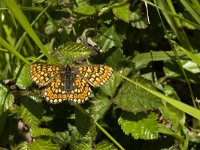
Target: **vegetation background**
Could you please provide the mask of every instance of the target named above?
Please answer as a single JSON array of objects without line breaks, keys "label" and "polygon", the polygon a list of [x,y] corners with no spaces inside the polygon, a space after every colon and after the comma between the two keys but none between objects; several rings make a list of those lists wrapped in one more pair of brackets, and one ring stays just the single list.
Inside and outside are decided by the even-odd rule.
[{"label": "vegetation background", "polygon": [[[29,149],[33,150],[44,149],[98,149],[141,149],[200,149],[200,136],[199,132],[200,122],[199,100],[200,94],[199,90],[200,60],[199,52],[200,48],[200,4],[198,0],[154,0],[150,1],[142,0],[125,1],[85,0],[0,0],[0,7],[0,135],[0,149]],[[73,64],[107,64],[114,69],[114,73],[105,86],[93,90],[93,94],[89,101],[81,105],[70,105],[68,102],[56,105],[45,102],[39,95],[40,88],[31,81],[28,71],[29,65],[34,62],[66,65],[66,63]]]}]

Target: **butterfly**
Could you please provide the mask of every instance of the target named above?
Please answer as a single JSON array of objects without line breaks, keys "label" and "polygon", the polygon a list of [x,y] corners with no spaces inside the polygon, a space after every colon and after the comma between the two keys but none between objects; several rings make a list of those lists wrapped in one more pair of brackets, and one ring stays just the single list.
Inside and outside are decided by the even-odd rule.
[{"label": "butterfly", "polygon": [[91,93],[91,90],[90,85],[94,87],[99,87],[106,83],[108,80],[112,75],[113,69],[110,67],[106,65],[82,66],[72,66],[68,65],[65,67],[60,65],[50,64],[45,64],[35,63],[30,65],[29,72],[30,76],[35,83],[40,87],[44,87],[41,93],[42,97],[44,97],[46,101],[51,103],[54,104],[60,103],[66,100],[76,103],[83,103],[87,100],[88,100]]}]

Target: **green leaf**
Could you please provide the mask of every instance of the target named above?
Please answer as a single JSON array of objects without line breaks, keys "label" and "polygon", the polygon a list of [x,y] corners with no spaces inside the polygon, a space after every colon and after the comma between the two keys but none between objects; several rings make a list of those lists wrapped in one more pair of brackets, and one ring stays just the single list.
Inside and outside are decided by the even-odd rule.
[{"label": "green leaf", "polygon": [[[199,79],[200,71],[200,70],[197,64],[192,61],[188,60],[182,60],[181,62],[183,66],[185,72],[189,80],[189,81],[193,82],[197,82],[200,78]],[[163,68],[165,75],[169,78],[178,78],[182,79],[183,75],[182,76],[182,72],[178,64],[173,61],[168,61],[164,63],[164,67]]]},{"label": "green leaf", "polygon": [[182,72],[178,64],[176,63],[173,62],[175,61],[167,61],[164,63],[164,67],[163,68],[165,76],[169,78],[176,78],[181,76]]},{"label": "green leaf", "polygon": [[73,11],[82,15],[87,15],[88,16],[93,15],[97,12],[96,11],[94,6],[87,5],[84,5],[80,6],[74,9]]},{"label": "green leaf", "polygon": [[176,49],[180,50],[185,54],[191,59],[193,60],[191,61],[194,61],[199,67],[200,65],[200,57],[192,53],[186,49],[176,44],[176,46],[175,44]]},{"label": "green leaf", "polygon": [[121,125],[121,127],[124,133],[127,135],[132,134],[130,135],[136,139],[154,139],[158,138],[158,127],[157,116],[156,114],[152,112],[149,114],[148,115],[143,113],[138,113],[140,114],[135,115],[131,113],[123,112],[120,117],[118,121],[119,125]]},{"label": "green leaf", "polygon": [[152,88],[150,88],[136,81],[130,79],[124,76],[119,74],[121,76],[128,81],[135,85],[136,85],[141,88],[150,93],[151,93],[156,96],[160,98],[162,98],[163,101],[167,102],[180,110],[189,114],[194,117],[198,119],[200,119],[200,111],[197,109],[191,106],[181,102],[177,100],[167,96],[155,90],[152,90]]},{"label": "green leaf", "polygon": [[105,85],[101,87],[101,91],[104,91],[102,92],[110,96],[111,97],[113,97],[115,95],[116,91],[117,90],[119,85],[120,85],[123,80],[123,79],[116,74],[120,73],[124,75],[125,76],[126,76],[130,73],[131,69],[129,68],[124,68],[119,71],[114,71],[112,76],[111,77]]},{"label": "green leaf", "polygon": [[158,128],[159,126],[158,131],[160,133],[161,133],[174,136],[175,135],[176,135],[171,129],[166,127],[164,124],[159,124]]},{"label": "green leaf", "polygon": [[161,86],[163,87],[159,89],[162,90],[166,96],[172,97],[178,100],[180,99],[178,94],[172,86],[168,85],[163,85],[165,86]]},{"label": "green leaf", "polygon": [[43,116],[41,120],[43,122],[51,122],[53,120],[53,116]]},{"label": "green leaf", "polygon": [[77,145],[78,142],[79,144],[82,139],[83,141],[83,136],[81,136],[76,127],[71,125],[69,122],[67,125],[68,126],[66,131],[61,132],[57,132],[55,133],[55,137],[52,138],[52,142],[60,145],[61,148],[62,150],[62,147],[61,146],[66,147],[66,146],[70,146],[72,150],[73,148],[73,146]]},{"label": "green leaf", "polygon": [[186,117],[184,113],[185,112],[183,112],[179,110],[175,107],[171,105],[167,104],[166,103],[165,107],[160,107],[159,110],[161,111],[163,118],[165,118],[170,121],[170,122],[173,126],[172,127],[174,131],[180,130],[179,129],[180,125],[183,126],[185,125],[185,121]]},{"label": "green leaf", "polygon": [[46,136],[50,136],[54,137],[55,135],[54,134],[50,129],[46,128],[41,128],[36,126],[32,126],[30,129],[31,137]]},{"label": "green leaf", "polygon": [[184,61],[185,60],[181,61],[184,69],[187,71],[195,74],[196,72],[196,74],[199,73],[200,73],[200,70],[197,64],[192,61],[188,61],[186,60]]},{"label": "green leaf", "polygon": [[32,81],[29,75],[29,65],[25,64],[27,65],[24,65],[20,72],[20,73],[16,81],[16,85],[21,89],[26,89],[28,87],[32,84]]},{"label": "green leaf", "polygon": [[118,48],[114,49],[114,47],[111,51],[111,54],[107,57],[106,62],[108,64],[111,66],[112,66],[113,69],[118,70],[120,68],[121,70],[121,68],[124,64],[124,63],[126,60],[125,55],[124,57],[123,52],[121,48]]},{"label": "green leaf", "polygon": [[3,112],[9,109],[10,109],[14,102],[14,97],[7,88],[4,84],[0,83],[0,115],[2,111]]},{"label": "green leaf", "polygon": [[80,142],[82,143],[76,143],[78,144],[74,145],[72,149],[75,150],[90,150],[93,148],[91,147],[90,146],[90,145],[84,142]]},{"label": "green leaf", "polygon": [[129,21],[129,20],[131,13],[129,9],[130,5],[129,3],[127,4],[122,4],[124,5],[114,7],[113,10],[114,15],[120,19],[128,23]]},{"label": "green leaf", "polygon": [[29,149],[29,145],[28,142],[21,142],[21,143],[17,145],[16,149],[21,150],[25,150]]},{"label": "green leaf", "polygon": [[110,107],[112,103],[111,102],[107,97],[99,96],[97,96],[94,98],[93,99],[91,102],[94,104],[91,106],[91,117],[95,120],[97,121],[98,120],[102,118],[108,110]]},{"label": "green leaf", "polygon": [[60,145],[66,145],[71,143],[71,137],[69,131],[66,131],[62,132],[56,132],[55,134],[55,138],[53,138],[54,143],[56,143]]},{"label": "green leaf", "polygon": [[[132,62],[136,63],[135,64],[136,69],[140,69],[146,67],[150,62],[155,61],[162,61],[171,60],[175,60],[175,56],[173,51],[152,51],[150,52],[137,54],[133,59]],[[181,58],[185,56],[183,52],[178,51],[177,54]]]},{"label": "green leaf", "polygon": [[[85,114],[80,114],[81,112],[77,110],[76,111],[76,116],[79,118],[76,118],[75,122],[78,127],[78,128],[69,124],[68,125],[70,135],[69,139],[70,149],[84,149],[88,147],[91,148],[93,143],[91,143],[91,140],[94,140],[96,136],[96,129],[95,125],[91,126],[90,120],[87,124],[88,119],[84,120],[83,120],[82,115],[84,115]],[[87,129],[85,129],[84,130],[85,124]],[[79,119],[81,119],[81,121],[76,121]],[[80,122],[83,121],[84,121],[85,122]],[[68,134],[67,132],[66,136]],[[88,125],[89,123],[89,127]],[[81,136],[80,134],[81,132]],[[80,115],[82,116],[79,116]],[[80,124],[77,124],[78,123]],[[80,127],[81,126],[83,127]]]},{"label": "green leaf", "polygon": [[[156,109],[160,106],[162,106],[161,99],[146,91],[135,85],[127,81],[123,83],[123,84],[113,101],[117,106],[118,107],[123,109],[124,110],[136,113],[138,112],[150,110]],[[150,83],[145,80],[141,78],[135,80],[138,80],[136,81],[152,89],[156,89]]]},{"label": "green leaf", "polygon": [[54,32],[54,30],[55,32],[57,28],[52,20],[48,20],[45,26],[45,33],[48,35]]},{"label": "green leaf", "polygon": [[141,10],[137,10],[137,11],[131,13],[130,18],[131,25],[136,28],[140,29],[144,29],[148,27],[147,23],[148,22],[144,20],[140,11]]},{"label": "green leaf", "polygon": [[76,110],[75,117],[76,115],[75,122],[76,126],[79,132],[82,136],[84,136],[88,133],[91,126],[91,122],[90,118],[81,112],[77,109]]},{"label": "green leaf", "polygon": [[[159,109],[162,115],[161,117],[164,119],[163,124],[159,124],[159,130],[158,128],[159,133],[167,134],[175,137],[176,138],[183,140],[185,138],[176,132],[180,130],[180,126],[184,128],[186,128],[185,125],[185,121],[186,117],[184,112],[179,110],[179,109],[167,103],[163,103],[165,104],[161,107],[159,107]],[[179,98],[175,90],[171,87],[169,85],[165,85],[164,88],[165,94],[171,97],[173,97],[179,99]]]},{"label": "green leaf", "polygon": [[[166,124],[159,124],[158,132],[164,134],[172,136],[181,141],[182,141],[186,138],[185,137],[183,134],[179,134],[180,129],[180,125],[178,131],[177,129],[173,130],[172,128],[173,124],[169,123],[169,124],[164,125]],[[184,126],[181,126],[184,128],[181,128],[182,131],[185,130],[184,132],[190,132],[188,128]],[[191,133],[188,135],[192,135]],[[199,142],[199,137],[198,140]]]},{"label": "green leaf", "polygon": [[59,148],[60,147],[56,144],[54,144],[50,141],[52,140],[37,139],[35,141],[30,144],[30,150],[58,150]]},{"label": "green leaf", "polygon": [[[92,147],[91,140],[94,140],[96,137],[96,127],[95,125],[91,123],[91,118],[88,116],[82,113],[80,110],[76,109],[75,118],[75,124],[77,128],[79,133],[80,133],[81,137],[78,141],[77,139],[76,142],[72,144],[71,145],[77,149],[77,145],[79,148],[79,146],[83,146]],[[80,143],[80,140],[84,142]]]},{"label": "green leaf", "polygon": [[53,51],[52,55],[53,57],[57,58],[57,60],[61,63],[59,64],[66,65],[68,63],[72,63],[74,60],[88,57],[91,54],[91,50],[90,49],[86,47],[81,44],[73,42],[68,42],[60,46],[56,49]]},{"label": "green leaf", "polygon": [[[19,132],[17,132],[19,129],[17,125],[17,124],[19,121],[19,119],[17,119],[17,114],[15,113],[19,110],[18,109],[13,107],[12,109],[11,107],[11,109],[4,112],[1,111],[0,114],[0,137],[1,141],[0,139],[1,146],[10,144],[11,140],[11,134],[13,138],[15,136],[17,136],[15,135]],[[12,105],[15,106],[17,105]]]},{"label": "green leaf", "polygon": [[96,150],[117,150],[117,148],[111,143],[108,141],[104,140],[100,142],[96,145]]},{"label": "green leaf", "polygon": [[[81,140],[80,139],[82,138],[82,136],[79,131],[78,131],[76,126],[72,126],[71,124],[68,124],[68,126],[70,134],[71,142],[70,140],[70,145],[74,145],[78,143],[76,142]],[[78,125],[81,126],[81,125],[82,124]]]},{"label": "green leaf", "polygon": [[101,28],[101,34],[99,38],[99,41],[98,42],[101,48],[102,52],[106,52],[113,47],[121,47],[122,45],[123,39],[125,38],[124,35],[121,35],[116,32],[115,26],[111,26],[110,28],[104,26],[104,27]]},{"label": "green leaf", "polygon": [[21,100],[20,111],[20,115],[25,123],[30,127],[36,125],[38,125],[40,123],[40,119],[42,118],[43,107],[41,103],[36,103],[38,102],[34,101],[30,98],[26,97],[22,97]]}]

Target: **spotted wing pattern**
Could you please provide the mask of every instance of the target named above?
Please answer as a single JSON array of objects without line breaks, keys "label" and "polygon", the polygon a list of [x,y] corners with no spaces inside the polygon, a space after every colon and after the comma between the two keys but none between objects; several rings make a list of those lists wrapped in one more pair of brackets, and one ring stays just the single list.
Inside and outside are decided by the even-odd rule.
[{"label": "spotted wing pattern", "polygon": [[111,76],[113,71],[112,68],[106,65],[96,65],[94,66],[83,66],[79,67],[79,73],[81,77],[85,79],[88,83],[94,87],[99,87],[106,83],[107,81]]},{"label": "spotted wing pattern", "polygon": [[90,98],[88,98],[91,92],[91,90],[88,84],[81,78],[77,75],[76,76],[74,80],[74,81],[71,86],[72,86],[71,90],[69,92],[66,88],[66,85],[64,84],[68,84],[64,79],[61,75],[58,75],[48,86],[43,89],[42,94],[42,95],[46,100],[47,101],[54,104],[63,102],[65,100],[69,100],[67,101],[78,103],[82,103],[87,100]]},{"label": "spotted wing pattern", "polygon": [[29,72],[30,76],[35,83],[40,86],[44,86],[48,84],[49,84],[50,81],[53,80],[54,77],[58,74],[59,74],[62,69],[62,67],[57,65],[41,64],[31,64],[29,70]]},{"label": "spotted wing pattern", "polygon": [[82,103],[89,99],[89,94],[90,96],[91,90],[89,84],[95,87],[98,87],[102,85],[109,79],[112,74],[112,68],[108,66],[104,65],[94,66],[86,66],[72,67],[68,66],[65,68],[61,66],[56,65],[40,64],[32,64],[29,69],[30,75],[34,82],[40,86],[44,86],[43,90],[42,91],[42,96],[44,97],[46,101],[51,103],[54,104],[60,103],[66,100],[76,103]]}]

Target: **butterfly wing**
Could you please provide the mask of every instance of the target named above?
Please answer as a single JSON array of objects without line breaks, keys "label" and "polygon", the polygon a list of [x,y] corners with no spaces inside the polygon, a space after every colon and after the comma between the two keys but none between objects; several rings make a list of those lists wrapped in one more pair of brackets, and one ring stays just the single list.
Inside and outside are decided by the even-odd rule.
[{"label": "butterfly wing", "polygon": [[61,66],[56,65],[42,64],[38,64],[34,63],[36,64],[31,64],[29,70],[29,72],[30,76],[35,83],[40,86],[45,86],[50,83],[57,74],[61,72],[62,69],[63,71],[63,67]]},{"label": "butterfly wing", "polygon": [[94,87],[99,87],[106,83],[109,78],[111,77],[113,70],[112,68],[106,65],[98,65],[94,66],[82,66],[78,68],[80,76],[84,79],[91,85]]},{"label": "butterfly wing", "polygon": [[91,90],[89,86],[89,84],[95,87],[98,87],[104,84],[111,76],[113,71],[111,67],[105,65],[87,66],[82,66],[75,69],[76,68],[70,68],[69,66],[65,68],[61,66],[56,65],[42,64],[31,64],[29,69],[30,75],[34,82],[40,86],[45,86],[42,92],[42,96],[46,99],[46,101],[54,104],[59,103],[60,103],[65,100],[67,100],[76,103],[82,103],[87,100],[91,92]]},{"label": "butterfly wing", "polygon": [[[88,98],[91,92],[91,90],[89,86],[80,76],[76,75],[74,75],[74,77],[73,82],[69,83],[66,82],[65,74],[58,74],[54,79],[47,87],[45,87],[42,93],[42,95],[46,100],[48,102],[54,104],[60,103],[66,100],[76,103],[82,103],[87,100],[90,99]],[[70,90],[65,87],[71,87]],[[67,84],[72,84],[68,86]]]}]

